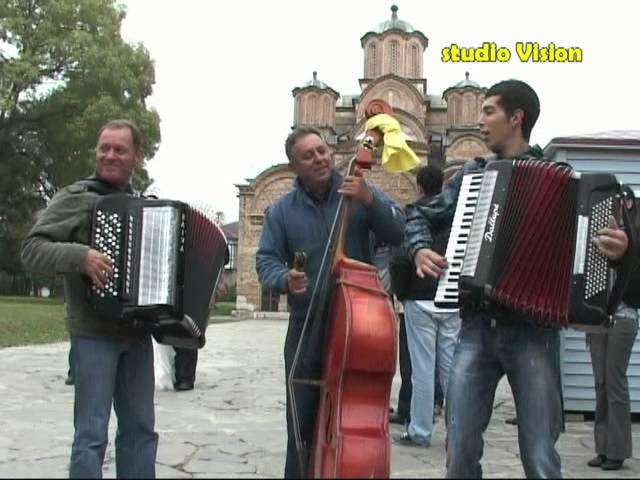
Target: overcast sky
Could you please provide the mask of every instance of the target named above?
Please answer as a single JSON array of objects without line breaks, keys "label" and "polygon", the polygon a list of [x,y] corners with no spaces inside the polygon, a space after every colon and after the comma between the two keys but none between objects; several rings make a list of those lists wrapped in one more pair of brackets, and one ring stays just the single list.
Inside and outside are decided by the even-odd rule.
[{"label": "overcast sky", "polygon": [[[149,103],[160,112],[162,140],[159,150],[148,166],[160,196],[198,203],[207,203],[225,213],[227,222],[238,220],[237,185],[274,164],[286,162],[283,144],[293,120],[292,89],[311,79],[314,69],[320,79],[344,96],[360,93],[358,80],[363,74],[363,53],[359,38],[391,16],[391,4],[399,5],[398,17],[422,32],[430,41],[423,60],[428,93],[438,95],[470,73],[470,78],[485,88],[505,78],[519,78],[533,85],[541,99],[541,115],[530,139],[543,147],[555,137],[617,129],[640,130],[640,100],[637,71],[640,65],[640,9],[637,2],[610,0],[603,2],[553,1],[539,0],[535,2],[500,1],[366,0],[280,1],[238,0],[223,3],[210,0],[122,0],[128,11],[122,34],[127,41],[144,43],[156,65],[156,85]],[[516,55],[515,43],[519,41],[583,49],[582,63],[522,63]],[[442,49],[452,45],[480,48],[483,42],[494,42],[497,47],[506,47],[513,55],[508,63],[461,63],[442,62]]]}]

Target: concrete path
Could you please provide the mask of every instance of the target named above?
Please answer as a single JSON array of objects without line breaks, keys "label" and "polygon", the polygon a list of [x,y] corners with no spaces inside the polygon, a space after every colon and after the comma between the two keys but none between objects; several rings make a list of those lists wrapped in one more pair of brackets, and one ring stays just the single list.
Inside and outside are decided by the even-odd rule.
[{"label": "concrete path", "polygon": [[[195,390],[186,392],[156,391],[156,428],[160,436],[157,471],[159,478],[234,477],[239,478],[282,477],[285,445],[284,367],[282,353],[286,324],[283,320],[245,320],[211,325],[207,332],[207,345],[200,353]],[[33,477],[66,477],[72,437],[73,388],[63,384],[67,369],[68,342],[44,345],[0,349],[0,399],[0,478]],[[516,427],[504,424],[515,412],[508,385],[503,380],[497,392],[493,417],[485,437],[484,471],[486,477],[524,477],[518,452]],[[637,456],[625,462],[623,469],[609,473],[586,466],[586,461],[593,456],[592,422],[570,417],[558,445],[563,461],[563,473],[566,478],[604,477],[619,478],[640,476],[640,463]],[[441,419],[436,426],[432,445],[429,449],[393,445],[391,477],[442,477],[445,473],[443,424]],[[114,451],[110,442],[105,460],[104,474],[108,477],[115,476]],[[640,425],[633,424],[636,452],[640,447]],[[396,404],[400,377],[396,374],[392,404]],[[111,418],[110,441],[114,439],[115,417]],[[402,428],[393,424],[392,432],[400,432]]]}]

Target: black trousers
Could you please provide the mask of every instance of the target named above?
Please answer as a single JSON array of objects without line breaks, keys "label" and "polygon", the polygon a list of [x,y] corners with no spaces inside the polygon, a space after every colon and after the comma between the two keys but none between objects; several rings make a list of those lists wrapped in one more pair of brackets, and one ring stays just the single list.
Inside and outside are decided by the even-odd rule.
[{"label": "black trousers", "polygon": [[[284,478],[306,478],[306,472],[301,472],[298,452],[296,446],[291,402],[288,381],[302,327],[299,322],[290,321],[284,348],[286,397],[287,446]],[[308,462],[320,397],[320,388],[314,386],[294,384],[297,411],[302,441],[305,447],[303,452],[305,464]],[[304,372],[297,371],[298,375],[302,376]]]},{"label": "black trousers", "polygon": [[407,340],[405,317],[403,313],[399,313],[399,363],[401,382],[397,407],[397,411],[398,415],[408,420],[410,417],[410,412],[412,389],[411,377],[412,373],[411,363]]},{"label": "black trousers", "polygon": [[175,380],[176,384],[182,381],[185,381],[192,384],[195,383],[197,361],[198,355],[198,349],[192,349],[174,347],[175,353]]}]

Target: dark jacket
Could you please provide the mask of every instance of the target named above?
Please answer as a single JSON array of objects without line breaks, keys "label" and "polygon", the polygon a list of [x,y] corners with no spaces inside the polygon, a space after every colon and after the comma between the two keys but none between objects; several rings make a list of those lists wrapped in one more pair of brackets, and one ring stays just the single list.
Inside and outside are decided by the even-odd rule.
[{"label": "dark jacket", "polygon": [[[393,249],[393,253],[390,265],[391,288],[393,292],[400,301],[409,300],[434,300],[439,280],[427,275],[423,278],[417,277],[415,263],[410,259],[404,246],[400,246]],[[433,242],[432,249],[444,256],[451,228],[449,225],[436,232],[433,236]],[[419,200],[412,205],[426,205],[431,197]]]},{"label": "dark jacket", "polygon": [[[305,271],[309,282],[306,293],[299,295],[288,295],[288,301],[292,319],[304,319],[321,262],[341,195],[338,190],[342,183],[342,176],[335,172],[332,174],[330,193],[326,202],[320,204],[305,191],[298,179],[293,190],[284,195],[271,205],[266,212],[261,236],[256,256],[256,268],[262,287],[274,290],[280,293],[287,293],[287,277],[296,251],[303,251],[306,255]],[[394,245],[401,244],[404,225],[404,213],[384,193],[374,187],[370,186],[374,199],[372,204],[369,208],[356,201],[352,202],[350,219],[345,248],[348,257],[372,264],[370,236],[372,230],[379,240]]]},{"label": "dark jacket", "polygon": [[94,205],[101,194],[88,183],[78,182],[60,190],[56,193],[46,209],[42,212],[23,242],[21,253],[21,260],[26,270],[31,272],[56,273],[64,275],[66,318],[67,329],[71,334],[93,336],[112,336],[119,337],[141,334],[129,325],[121,322],[109,322],[98,319],[88,301],[89,280],[84,273],[84,259],[90,247],[90,236]]}]

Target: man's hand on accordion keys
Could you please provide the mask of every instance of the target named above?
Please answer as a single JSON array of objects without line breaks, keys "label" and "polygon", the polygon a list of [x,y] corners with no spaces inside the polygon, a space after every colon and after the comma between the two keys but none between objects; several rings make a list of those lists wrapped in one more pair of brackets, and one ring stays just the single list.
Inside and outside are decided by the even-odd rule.
[{"label": "man's hand on accordion keys", "polygon": [[91,279],[92,283],[100,288],[104,288],[113,273],[112,260],[98,251],[90,248],[87,253],[84,260],[84,270],[86,275]]},{"label": "man's hand on accordion keys", "polygon": [[597,232],[597,236],[593,240],[599,248],[602,254],[612,261],[618,261],[624,256],[628,248],[628,238],[625,231],[619,227],[614,217],[609,215],[608,227],[602,229]]},{"label": "man's hand on accordion keys", "polygon": [[416,273],[419,278],[425,278],[425,274],[433,277],[438,278],[447,267],[447,259],[433,250],[424,248],[417,251],[414,257],[414,261],[416,268]]}]

